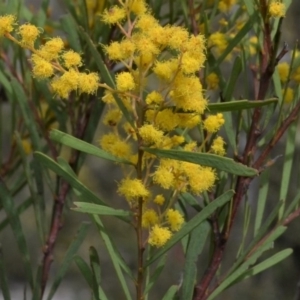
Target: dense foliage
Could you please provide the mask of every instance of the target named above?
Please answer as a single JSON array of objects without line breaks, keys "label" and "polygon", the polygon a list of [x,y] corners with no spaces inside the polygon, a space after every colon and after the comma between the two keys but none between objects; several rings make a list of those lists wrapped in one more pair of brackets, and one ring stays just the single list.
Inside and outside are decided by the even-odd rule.
[{"label": "dense foliage", "polygon": [[[1,59],[0,63],[2,156],[0,174],[0,208],[4,213],[0,223],[1,232],[11,226],[22,260],[24,275],[31,299],[53,298],[72,263],[76,265],[91,292],[91,299],[213,299],[230,287],[275,265],[290,255],[293,249],[276,249],[275,240],[282,236],[289,224],[300,215],[300,191],[298,187],[289,192],[292,172],[296,172],[296,132],[299,109],[300,56],[297,47],[290,51],[280,37],[282,23],[291,1],[255,0],[184,1],[106,0],[64,0],[66,12],[55,19],[47,0],[42,1],[40,9],[27,7],[22,1],[2,1],[0,12]],[[51,273],[65,218],[72,218],[80,212],[93,223],[77,223],[78,232],[56,267],[55,275]],[[272,210],[267,204],[270,175],[280,160],[284,162],[279,195],[273,196]],[[38,241],[35,246],[42,258],[37,262],[29,251],[26,222],[21,215],[30,210],[35,221],[34,234]],[[182,260],[181,274],[172,286],[162,286],[166,261]],[[4,244],[0,259],[0,283],[4,299],[12,299],[5,260],[6,250]],[[111,226],[115,222],[124,222],[123,234],[134,247],[129,259]],[[243,229],[238,233],[238,249],[225,259],[236,224]],[[118,281],[118,291],[109,290],[102,278],[113,272]],[[92,228],[98,233],[97,239],[104,242],[100,246],[90,246],[87,237]],[[98,176],[81,175],[90,158]],[[111,269],[102,268],[102,255],[105,248],[112,263]],[[281,140],[286,147],[279,155],[275,154]],[[259,180],[258,196],[250,184]],[[78,253],[80,248],[89,249],[89,255],[83,256]],[[112,165],[108,170],[106,161]],[[89,181],[97,182],[93,187]]]}]

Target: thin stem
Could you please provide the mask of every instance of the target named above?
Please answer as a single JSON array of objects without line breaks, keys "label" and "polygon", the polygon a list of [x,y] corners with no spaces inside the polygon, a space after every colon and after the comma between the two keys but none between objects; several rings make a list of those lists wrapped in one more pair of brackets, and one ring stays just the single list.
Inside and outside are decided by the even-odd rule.
[{"label": "thin stem", "polygon": [[[69,183],[63,180],[58,177],[57,181],[57,185],[58,189],[57,195],[54,199],[51,224],[49,234],[44,247],[43,248],[44,255],[42,263],[42,271],[41,290],[40,299],[42,299],[49,276],[50,270],[51,265],[53,261],[53,253],[60,229],[62,228],[62,218],[63,210],[66,200],[66,198],[71,188]],[[80,115],[77,120],[77,130],[73,132],[74,136],[81,138],[83,137],[86,130],[92,107],[90,107],[84,112],[84,116],[83,120]],[[80,152],[74,150],[71,157],[69,161],[70,166],[75,172],[76,170],[80,154]]]},{"label": "thin stem", "polygon": [[[145,271],[146,275],[145,284],[146,287],[149,283],[150,279],[150,266],[148,266]],[[147,248],[147,260],[149,260],[151,256],[151,248],[149,245]],[[144,298],[144,300],[148,300],[148,297],[149,293],[147,293]]]},{"label": "thin stem", "polygon": [[300,100],[298,100],[298,102],[288,117],[283,121],[281,126],[277,131],[273,138],[261,154],[253,166],[255,168],[262,168],[264,162],[270,153],[271,151],[278,142],[289,127],[293,121],[294,122],[298,117],[298,115],[300,111]]},{"label": "thin stem", "polygon": [[48,279],[49,275],[50,267],[53,261],[53,252],[55,244],[59,231],[62,226],[61,221],[62,217],[62,213],[66,197],[70,189],[70,185],[66,182],[63,182],[60,190],[60,194],[54,199],[54,203],[50,231],[48,238],[45,245],[43,249],[44,255],[42,265],[42,272],[41,291],[41,295],[40,299],[42,299]]},{"label": "thin stem", "polygon": [[[143,292],[144,278],[143,257],[145,248],[144,246],[143,239],[142,220],[143,206],[143,202],[144,204],[143,198],[140,197],[138,201],[137,217],[136,232],[137,236],[138,256],[138,270],[136,288],[136,294],[137,300],[143,300],[144,298]],[[143,150],[140,149],[138,152],[137,174],[137,178],[142,180],[142,164]]]},{"label": "thin stem", "polygon": [[[252,178],[242,177],[238,177],[235,186],[235,194],[232,201],[232,210],[227,220],[227,224],[218,238],[215,242],[215,249],[210,264],[201,280],[196,286],[194,294],[194,299],[203,300],[207,298],[212,290],[208,290],[211,283],[219,267],[223,257],[225,247],[235,219],[237,214],[238,208],[244,196],[247,191],[252,180]],[[275,51],[278,47],[279,40],[278,39],[272,42],[271,35],[271,28],[268,16],[268,4],[266,0],[261,0],[260,5],[261,15],[264,23],[263,31],[264,35],[263,46],[260,59],[260,74],[259,86],[257,90],[256,99],[263,101],[267,94],[277,60]],[[251,165],[251,161],[255,154],[257,141],[261,134],[260,129],[260,122],[262,114],[261,108],[254,109],[254,111],[246,145],[241,158],[241,162],[246,165]],[[285,126],[282,130],[286,130]],[[264,161],[267,157],[263,157]]]}]

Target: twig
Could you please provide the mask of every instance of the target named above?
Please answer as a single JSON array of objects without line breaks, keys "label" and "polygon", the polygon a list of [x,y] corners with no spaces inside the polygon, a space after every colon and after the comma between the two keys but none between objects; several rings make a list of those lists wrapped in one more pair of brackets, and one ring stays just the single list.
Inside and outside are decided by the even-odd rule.
[{"label": "twig", "polygon": [[6,64],[9,70],[9,71],[16,79],[22,86],[23,84],[23,79],[20,75],[16,70],[18,69],[14,67],[9,59],[8,55],[6,53],[2,52],[1,51],[0,56]]},{"label": "twig", "polygon": [[[54,202],[52,214],[52,218],[51,225],[48,237],[43,250],[44,251],[44,255],[42,263],[42,269],[41,292],[40,299],[42,299],[48,279],[51,265],[53,260],[53,252],[59,232],[62,226],[62,215],[67,195],[71,188],[69,183],[63,180],[60,186],[58,196],[54,198]],[[91,107],[88,107],[84,115],[83,121],[81,123],[81,116],[78,117],[77,122],[77,132],[74,132],[74,135],[79,138],[83,138],[87,126],[91,111]],[[69,161],[70,166],[75,172],[77,165],[78,161],[80,152],[74,149],[71,159]],[[57,186],[59,186],[60,180],[58,177]]]},{"label": "twig", "polygon": [[189,0],[188,2],[190,17],[191,21],[192,31],[195,36],[199,33],[198,27],[195,15],[195,10],[194,6],[195,8],[194,0]]},{"label": "twig", "polygon": [[66,197],[70,189],[70,185],[64,181],[62,185],[60,190],[60,194],[54,199],[54,203],[50,231],[49,235],[43,250],[44,254],[42,265],[42,270],[41,291],[41,295],[40,299],[42,299],[45,289],[49,274],[50,267],[52,263],[53,259],[53,252],[58,233],[61,228],[61,219],[64,205]]},{"label": "twig", "polygon": [[194,300],[204,300],[208,297],[207,289],[211,281],[214,277],[218,269],[222,259],[226,243],[224,241],[223,245],[216,245],[215,251],[214,251],[212,260],[201,281],[200,284],[196,285],[195,289],[194,290]]},{"label": "twig", "polygon": [[[142,218],[143,208],[144,203],[142,198],[140,197],[138,201],[138,209],[137,207],[136,225],[137,242],[138,250],[138,270],[136,286],[136,299],[138,300],[142,300],[144,299],[143,292],[144,274],[143,261],[144,249],[145,251],[143,240]],[[143,157],[144,151],[139,148],[138,153],[138,161],[136,169],[137,174],[137,178],[141,179],[142,177],[143,161]],[[139,143],[141,143],[140,138],[139,139]]]},{"label": "twig", "polygon": [[297,104],[288,117],[284,120],[282,124],[271,141],[267,146],[253,165],[254,168],[258,169],[262,167],[263,162],[264,162],[271,151],[278,142],[289,127],[293,121],[294,122],[296,120],[300,111],[300,99],[299,99]]},{"label": "twig", "polygon": [[[200,283],[196,286],[193,299],[200,300],[205,300],[214,288],[210,291],[208,291],[209,286],[217,271],[223,256],[224,250],[235,219],[240,204],[253,178],[243,177],[238,177],[235,188],[235,194],[232,201],[233,205],[231,214],[221,236],[222,243],[219,244],[215,249],[211,262]],[[256,99],[263,101],[268,90],[277,60],[276,59],[276,50],[280,39],[276,39],[274,44],[272,43],[271,34],[271,30],[267,14],[268,12],[268,5],[266,0],[260,1],[261,7],[260,11],[264,22],[264,37],[263,48],[261,54],[260,73],[261,75],[257,92]],[[258,139],[261,134],[260,129],[259,122],[261,118],[261,108],[256,108],[254,111],[250,128],[245,148],[243,152],[242,159],[243,164],[247,165],[251,165],[251,159],[256,151],[256,144]],[[285,55],[285,47],[282,52],[282,55]],[[285,126],[281,130],[286,131]],[[278,29],[278,35],[280,30]]]},{"label": "twig", "polygon": [[202,281],[195,287],[194,292],[195,297],[193,298],[196,300],[202,300],[206,299],[206,291],[210,283],[218,269],[221,262],[221,258],[222,258],[225,247],[226,242],[224,239],[219,227],[217,215],[215,214],[214,214],[211,219],[211,225],[213,229],[214,239],[214,246],[215,250],[209,267],[202,278]]},{"label": "twig", "polygon": [[295,219],[300,216],[300,208],[298,208],[298,209],[285,218],[283,222],[282,223],[283,226],[285,226],[292,222]]}]

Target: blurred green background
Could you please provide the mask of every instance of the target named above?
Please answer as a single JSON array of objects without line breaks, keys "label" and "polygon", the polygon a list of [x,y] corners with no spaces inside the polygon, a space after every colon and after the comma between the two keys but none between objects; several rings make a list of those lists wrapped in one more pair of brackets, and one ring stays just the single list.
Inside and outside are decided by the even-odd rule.
[{"label": "blurred green background", "polygon": [[[217,299],[242,299],[246,300],[257,299],[271,300],[284,299],[298,300],[297,291],[300,280],[300,220],[296,220],[290,226],[285,234],[278,240],[274,246],[278,250],[290,247],[294,249],[293,255],[278,265],[229,289]],[[116,192],[116,183],[121,177],[119,167],[88,156],[79,177],[86,186],[97,192],[100,196],[113,202],[120,202]],[[9,272],[9,278],[13,299],[22,299],[26,289],[22,261],[11,229],[7,227],[1,234],[0,241],[5,259],[6,268]],[[103,285],[110,299],[122,299],[122,294],[118,287],[118,283],[108,256],[97,231],[91,225],[88,235],[78,254],[87,259],[90,246],[94,246],[98,250],[102,267]],[[136,266],[135,259],[136,253],[133,230],[116,219],[104,218],[105,224],[114,237],[116,243],[128,264],[133,270]],[[65,214],[63,227],[59,235],[54,254],[54,262],[51,269],[52,275],[56,272],[62,258],[77,230],[78,226],[83,220],[90,221],[88,216],[72,211]],[[63,300],[90,299],[90,294],[87,286],[76,267],[73,263],[65,279],[59,288],[54,299]],[[167,263],[156,288],[157,293],[151,299],[160,299],[170,285],[179,283],[183,264],[181,247],[178,245],[171,250],[172,254],[168,258]],[[300,1],[294,0],[283,23],[282,42],[286,41],[292,50],[297,39],[300,39]],[[26,236],[30,249],[31,257],[37,267],[42,258],[42,252],[37,243],[37,231],[31,208],[22,214],[21,220],[25,228]],[[236,223],[226,250],[226,260],[224,264],[224,269],[232,263],[234,258],[231,253],[236,253],[240,240],[242,223],[242,218],[239,218]],[[272,182],[268,197],[268,205],[272,208],[279,195],[279,187],[278,183],[281,178],[282,164],[280,160],[272,167]],[[50,1],[53,11],[52,16],[58,19],[61,14],[66,13],[62,1]],[[11,108],[7,103],[1,102],[1,126],[5,126],[5,122],[11,122],[5,117]],[[254,181],[251,186],[251,191],[249,201],[251,206],[255,208],[258,184]],[[299,181],[294,175],[290,184],[291,197]],[[26,1],[26,4],[36,10],[39,5],[39,1]],[[200,259],[199,264],[199,270],[204,270],[207,262]],[[49,222],[51,214],[51,199],[49,199],[48,212]],[[95,144],[102,129],[100,127],[95,137]],[[299,162],[300,155],[297,150],[295,161]],[[278,148],[275,155],[283,153],[283,149]],[[0,221],[5,217],[4,213],[0,213]],[[298,149],[300,145],[300,134],[298,134]],[[7,137],[8,133],[2,137],[3,143]],[[8,149],[3,149],[4,157]],[[70,198],[68,206],[72,206]],[[22,193],[29,193],[25,189]]]}]

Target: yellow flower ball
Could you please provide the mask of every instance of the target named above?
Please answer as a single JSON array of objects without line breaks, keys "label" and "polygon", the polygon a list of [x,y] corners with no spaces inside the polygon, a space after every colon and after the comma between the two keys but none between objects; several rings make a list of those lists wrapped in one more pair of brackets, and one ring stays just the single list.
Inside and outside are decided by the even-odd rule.
[{"label": "yellow flower ball", "polygon": [[16,18],[14,15],[5,15],[0,17],[0,37],[4,35],[6,33],[8,33],[14,30],[13,25],[14,27]]},{"label": "yellow flower ball", "polygon": [[39,55],[33,54],[31,58],[32,64],[33,62],[33,66],[32,73],[33,71],[33,76],[40,79],[43,79],[51,77],[54,73],[54,70],[52,65],[46,60],[40,57]]},{"label": "yellow flower ball", "polygon": [[41,56],[45,59],[49,61],[53,60],[58,58],[59,54],[62,50],[64,48],[64,44],[63,40],[59,37],[55,37],[57,38],[52,38],[39,48],[38,53]]},{"label": "yellow flower ball", "polygon": [[29,24],[24,24],[19,27],[19,31],[18,32],[21,37],[21,43],[25,46],[29,47],[33,47],[34,45],[35,40],[36,40],[40,33],[40,31],[35,25]]},{"label": "yellow flower ball", "polygon": [[103,12],[102,17],[103,22],[107,23],[108,24],[115,24],[121,22],[126,16],[126,12],[124,8],[121,8],[117,6],[113,6],[107,10],[107,9]]},{"label": "yellow flower ball", "polygon": [[131,144],[127,141],[122,140],[119,136],[113,133],[109,133],[102,136],[100,140],[100,145],[102,149],[108,152],[117,157],[129,160],[132,156],[132,153]]},{"label": "yellow flower ball", "polygon": [[149,209],[145,211],[142,216],[142,227],[145,228],[149,228],[151,226],[155,225],[159,220],[158,214],[152,209]]},{"label": "yellow flower ball", "polygon": [[80,92],[81,93],[94,94],[97,92],[99,85],[99,81],[100,79],[98,74],[94,72],[88,74],[84,73],[79,73],[78,87]]},{"label": "yellow flower ball", "polygon": [[118,189],[118,193],[123,196],[129,201],[138,200],[138,198],[147,198],[150,194],[149,190],[145,187],[141,180],[137,179],[124,178],[120,183]]},{"label": "yellow flower ball", "polygon": [[172,231],[179,231],[182,226],[184,222],[184,219],[182,215],[179,211],[172,209],[168,209],[168,210],[166,213],[166,219],[168,223],[169,224]]},{"label": "yellow flower ball", "polygon": [[160,130],[156,129],[153,125],[149,124],[145,124],[147,125],[143,125],[139,130],[139,133],[145,144],[155,144],[159,143],[163,136],[163,132]]},{"label": "yellow flower ball", "polygon": [[68,69],[70,69],[72,67],[78,67],[82,65],[82,60],[80,54],[77,53],[72,50],[70,50],[63,53],[62,58],[64,62],[64,66]]},{"label": "yellow flower ball", "polygon": [[162,205],[165,203],[165,199],[163,195],[158,195],[154,198],[153,202],[154,200],[154,204],[155,202],[156,204],[161,206]]},{"label": "yellow flower ball", "polygon": [[218,155],[222,155],[221,156],[225,155],[225,148],[224,150],[225,143],[222,137],[219,136],[214,139],[212,144],[211,147],[212,152]]},{"label": "yellow flower ball", "polygon": [[122,92],[130,91],[134,89],[136,85],[135,84],[134,79],[131,73],[127,72],[122,72],[116,75],[116,82],[117,90],[118,90]]},{"label": "yellow flower ball", "polygon": [[148,241],[150,245],[158,247],[161,247],[171,238],[172,234],[170,230],[168,228],[159,226],[160,225],[154,225],[150,233]]},{"label": "yellow flower ball", "polygon": [[222,114],[220,113],[216,114],[218,115],[211,115],[206,118],[203,123],[204,127],[209,133],[213,133],[219,130],[221,126],[225,123],[225,121]]},{"label": "yellow flower ball", "polygon": [[270,16],[276,18],[285,17],[286,9],[285,4],[278,1],[270,3],[269,8],[269,12]]}]

